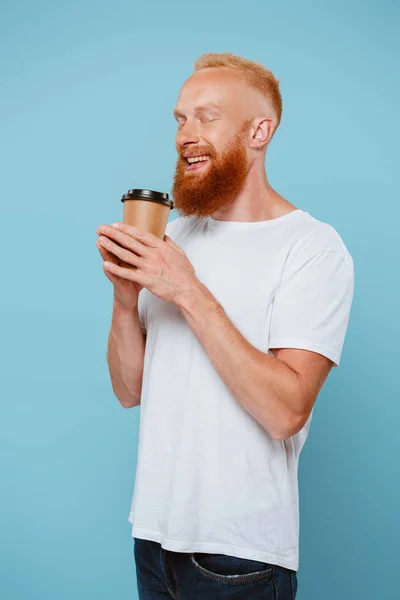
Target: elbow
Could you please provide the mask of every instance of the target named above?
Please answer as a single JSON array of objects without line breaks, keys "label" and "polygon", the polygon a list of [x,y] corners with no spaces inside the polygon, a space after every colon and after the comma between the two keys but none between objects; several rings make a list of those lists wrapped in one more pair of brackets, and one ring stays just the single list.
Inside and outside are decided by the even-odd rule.
[{"label": "elbow", "polygon": [[285,414],[281,415],[272,434],[273,438],[280,441],[283,441],[292,437],[302,430],[306,423],[308,422],[315,400],[310,398],[303,394],[302,396],[299,396],[297,401],[292,406],[291,410],[286,409]]},{"label": "elbow", "polygon": [[126,394],[126,391],[123,395],[122,393],[119,394],[118,395],[114,389],[114,393],[118,401],[122,407],[126,409],[135,407],[136,406],[140,405],[141,401],[141,396],[138,397],[138,398],[131,394]]},{"label": "elbow", "polygon": [[281,427],[275,430],[271,434],[274,440],[283,441],[297,434],[304,426],[308,418],[304,415],[294,417],[290,420],[281,425]]},{"label": "elbow", "polygon": [[126,409],[135,407],[136,406],[140,405],[140,399],[138,400],[134,400],[124,401],[124,402],[120,400],[119,401],[122,407]]}]

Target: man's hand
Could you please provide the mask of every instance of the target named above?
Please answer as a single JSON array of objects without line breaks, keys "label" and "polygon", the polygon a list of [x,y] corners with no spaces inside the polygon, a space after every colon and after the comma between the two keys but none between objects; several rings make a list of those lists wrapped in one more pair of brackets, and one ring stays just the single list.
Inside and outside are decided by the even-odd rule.
[{"label": "man's hand", "polygon": [[101,226],[96,230],[100,236],[98,242],[108,251],[124,262],[136,267],[136,269],[125,268],[114,263],[106,261],[103,268],[119,277],[135,282],[146,288],[161,299],[177,304],[182,295],[190,293],[200,283],[195,274],[195,270],[182,248],[176,245],[170,237],[165,235],[163,240],[150,233],[140,231],[134,226],[118,222],[110,226]]},{"label": "man's hand", "polygon": [[[104,269],[104,265],[106,261],[114,263],[118,266],[121,266],[121,262],[117,257],[107,250],[105,246],[101,242],[99,237],[96,242],[97,247],[103,259],[103,269],[106,276],[113,284],[114,288],[114,300],[121,306],[129,310],[133,310],[138,304],[138,297],[142,287],[138,283],[124,279],[111,272],[110,270]],[[96,233],[99,233],[99,227]]]}]

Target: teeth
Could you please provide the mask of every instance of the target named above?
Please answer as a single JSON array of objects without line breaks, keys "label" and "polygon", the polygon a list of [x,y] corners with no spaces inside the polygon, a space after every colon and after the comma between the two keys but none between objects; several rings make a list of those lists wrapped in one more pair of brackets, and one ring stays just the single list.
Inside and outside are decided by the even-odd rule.
[{"label": "teeth", "polygon": [[205,155],[204,156],[196,157],[192,157],[187,159],[189,163],[190,164],[201,161],[205,161],[209,159],[209,156]]}]

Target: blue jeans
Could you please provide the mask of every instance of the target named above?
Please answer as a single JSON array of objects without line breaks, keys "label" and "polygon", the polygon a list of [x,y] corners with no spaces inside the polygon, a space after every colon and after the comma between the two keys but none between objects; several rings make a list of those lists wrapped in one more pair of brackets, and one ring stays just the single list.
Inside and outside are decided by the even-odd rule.
[{"label": "blue jeans", "polygon": [[220,554],[195,552],[177,552],[166,550],[157,542],[134,538],[134,553],[136,568],[139,600],[214,600],[223,598],[227,600],[285,600],[295,600],[297,589],[297,572],[284,567],[262,562]]}]

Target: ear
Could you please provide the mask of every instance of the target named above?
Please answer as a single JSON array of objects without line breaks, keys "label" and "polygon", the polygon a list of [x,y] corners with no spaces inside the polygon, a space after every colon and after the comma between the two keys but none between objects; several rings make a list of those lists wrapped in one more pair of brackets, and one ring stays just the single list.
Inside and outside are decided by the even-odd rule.
[{"label": "ear", "polygon": [[266,117],[256,121],[255,126],[254,124],[255,130],[251,142],[251,147],[258,149],[265,147],[271,139],[275,128],[275,123],[271,117]]}]

